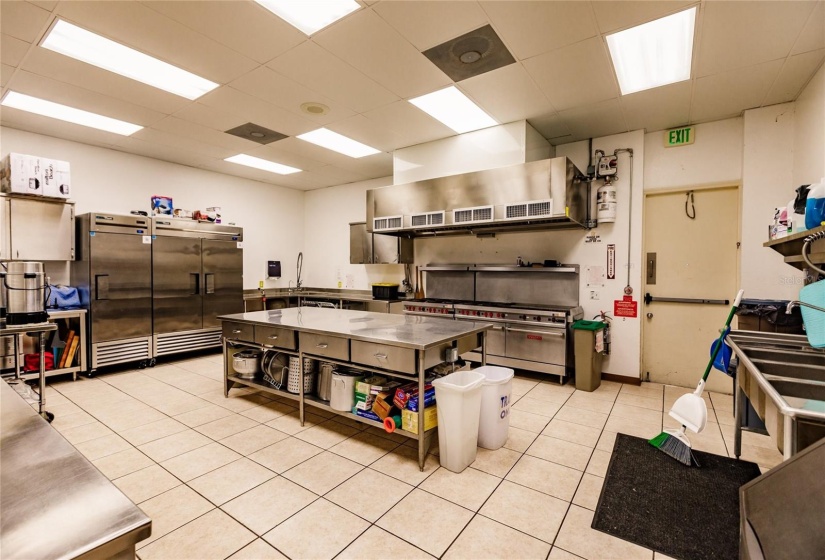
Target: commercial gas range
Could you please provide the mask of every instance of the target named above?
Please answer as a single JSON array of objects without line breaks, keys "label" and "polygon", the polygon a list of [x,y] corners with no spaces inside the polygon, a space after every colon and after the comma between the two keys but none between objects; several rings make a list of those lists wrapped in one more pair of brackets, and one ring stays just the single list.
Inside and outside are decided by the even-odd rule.
[{"label": "commercial gas range", "polygon": [[[428,293],[442,294],[454,297],[439,297],[411,300],[404,303],[404,312],[411,315],[434,316],[470,321],[484,320],[495,325],[487,334],[487,362],[491,364],[544,373],[558,376],[562,384],[573,371],[572,323],[582,318],[583,310],[578,304],[578,267],[574,265],[544,269],[515,267],[465,265],[443,265],[435,267],[425,267]],[[461,356],[470,361],[481,361],[480,351],[471,351]],[[504,297],[510,298],[517,294],[529,302],[507,302]],[[494,300],[478,298],[498,294],[503,299]]]}]

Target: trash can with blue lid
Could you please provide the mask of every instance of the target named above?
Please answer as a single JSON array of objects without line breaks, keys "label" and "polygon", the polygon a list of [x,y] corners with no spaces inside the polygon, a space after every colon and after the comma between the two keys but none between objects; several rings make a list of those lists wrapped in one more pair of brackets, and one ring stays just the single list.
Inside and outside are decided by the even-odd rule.
[{"label": "trash can with blue lid", "polygon": [[575,381],[576,389],[591,392],[600,386],[604,345],[604,331],[606,323],[599,321],[580,320],[573,323],[572,327],[574,331]]}]

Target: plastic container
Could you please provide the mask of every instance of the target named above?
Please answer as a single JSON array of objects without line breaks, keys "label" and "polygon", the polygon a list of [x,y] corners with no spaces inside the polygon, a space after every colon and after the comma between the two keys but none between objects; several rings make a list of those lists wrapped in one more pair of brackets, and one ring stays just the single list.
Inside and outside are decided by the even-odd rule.
[{"label": "plastic container", "polygon": [[439,449],[440,465],[453,472],[460,473],[476,460],[478,433],[481,404],[481,391],[485,376],[475,370],[458,371],[436,380],[432,383],[436,390]]},{"label": "plastic container", "polygon": [[487,449],[496,450],[503,446],[507,441],[509,433],[509,417],[512,388],[512,380],[514,376],[514,369],[492,366],[482,366],[472,371],[484,374],[485,378],[482,385],[478,440],[478,446]]},{"label": "plastic container", "polygon": [[596,338],[603,335],[603,330],[607,324],[599,321],[578,320],[572,326],[574,333],[575,377],[576,389],[591,392],[600,387],[603,353],[596,351]]},{"label": "plastic container", "polygon": [[806,202],[805,219],[805,225],[807,229],[811,229],[820,226],[825,219],[825,177],[823,177],[819,183],[810,185]]},{"label": "plastic container", "polygon": [[396,299],[398,296],[399,285],[394,283],[374,283],[372,286],[373,299],[384,300],[389,300]]}]

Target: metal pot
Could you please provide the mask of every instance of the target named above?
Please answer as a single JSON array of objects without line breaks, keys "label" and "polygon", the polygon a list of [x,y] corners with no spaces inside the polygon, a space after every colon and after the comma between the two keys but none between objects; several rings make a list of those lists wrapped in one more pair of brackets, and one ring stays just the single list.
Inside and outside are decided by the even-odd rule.
[{"label": "metal pot", "polygon": [[239,377],[252,378],[260,371],[260,364],[261,352],[257,350],[244,350],[233,354],[233,369]]},{"label": "metal pot", "polygon": [[323,362],[320,364],[320,368],[317,391],[319,399],[326,401],[330,401],[331,395],[332,376],[335,370],[335,366],[331,363]]},{"label": "metal pot", "polygon": [[337,370],[331,376],[332,382],[330,400],[330,406],[333,410],[350,412],[355,404],[355,384],[364,378],[363,372],[352,370]]},{"label": "metal pot", "polygon": [[261,367],[264,374],[264,381],[278,389],[286,385],[288,377],[288,356],[280,352],[271,350],[267,350],[263,355],[261,362]]},{"label": "metal pot", "polygon": [[46,322],[49,316],[45,310],[48,297],[48,281],[45,276],[42,262],[33,262],[19,261],[7,263],[7,270],[3,282],[3,286],[6,291],[6,320],[9,325],[21,325]]}]

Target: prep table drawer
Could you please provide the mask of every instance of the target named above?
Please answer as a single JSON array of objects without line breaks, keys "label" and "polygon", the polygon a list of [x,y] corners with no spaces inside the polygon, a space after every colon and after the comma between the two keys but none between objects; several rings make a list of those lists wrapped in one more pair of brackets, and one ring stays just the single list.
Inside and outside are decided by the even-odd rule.
[{"label": "prep table drawer", "polygon": [[340,337],[313,333],[299,332],[299,340],[301,352],[345,361],[349,361],[350,357],[349,339]]},{"label": "prep table drawer", "polygon": [[255,342],[261,345],[270,346],[290,350],[296,350],[296,338],[294,330],[278,327],[273,327],[255,326]]},{"label": "prep table drawer", "polygon": [[255,325],[236,322],[224,321],[222,323],[222,334],[225,339],[230,340],[240,340],[250,342],[255,340],[254,331],[255,333]]},{"label": "prep table drawer", "polygon": [[353,362],[372,367],[410,374],[416,374],[416,354],[414,349],[397,347],[383,344],[353,340],[351,349]]}]

